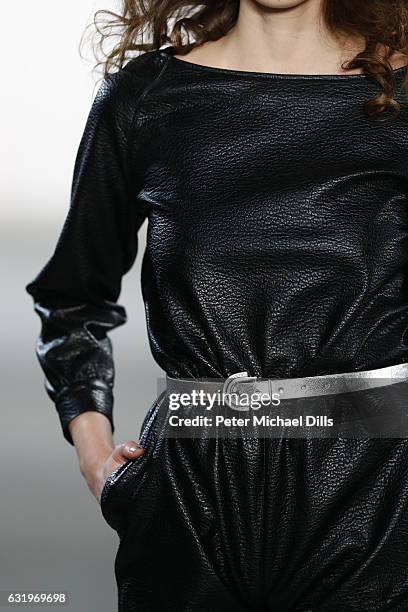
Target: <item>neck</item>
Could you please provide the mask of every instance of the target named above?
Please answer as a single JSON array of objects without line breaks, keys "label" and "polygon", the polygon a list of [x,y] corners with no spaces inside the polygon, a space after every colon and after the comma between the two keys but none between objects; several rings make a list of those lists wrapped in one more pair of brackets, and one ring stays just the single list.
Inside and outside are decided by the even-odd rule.
[{"label": "neck", "polygon": [[246,70],[265,71],[283,73],[344,73],[351,74],[361,70],[347,71],[341,70],[341,63],[350,59],[364,48],[364,40],[352,41],[331,33],[323,22],[320,0],[306,0],[298,5],[287,8],[267,8],[252,0],[241,0],[239,14],[236,24],[228,34],[218,41],[218,49],[213,49],[214,57],[218,63],[223,62],[225,68],[240,68]]}]

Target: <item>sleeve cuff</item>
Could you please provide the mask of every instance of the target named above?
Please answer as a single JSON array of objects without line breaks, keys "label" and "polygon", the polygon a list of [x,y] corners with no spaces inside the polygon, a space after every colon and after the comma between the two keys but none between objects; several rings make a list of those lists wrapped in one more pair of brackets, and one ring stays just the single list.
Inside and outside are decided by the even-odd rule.
[{"label": "sleeve cuff", "polygon": [[114,427],[112,411],[113,407],[113,390],[108,386],[104,386],[96,384],[94,385],[84,384],[69,388],[65,388],[54,400],[57,411],[59,416],[63,434],[66,440],[72,445],[74,445],[68,426],[71,421],[76,417],[81,414],[88,411],[95,411],[105,415],[109,420],[111,425],[112,433],[114,432]]}]

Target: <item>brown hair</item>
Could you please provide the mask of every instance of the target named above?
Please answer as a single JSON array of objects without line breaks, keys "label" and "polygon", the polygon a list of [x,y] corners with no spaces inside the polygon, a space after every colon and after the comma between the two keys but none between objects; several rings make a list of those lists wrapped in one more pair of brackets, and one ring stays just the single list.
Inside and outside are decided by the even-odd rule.
[{"label": "brown hair", "polygon": [[[95,48],[98,67],[102,64],[104,75],[121,68],[128,59],[138,53],[158,49],[170,42],[177,54],[183,54],[204,42],[221,38],[234,26],[238,16],[239,0],[189,0],[121,0],[122,8],[120,13],[104,10],[97,11],[94,21],[96,40]],[[377,96],[365,103],[365,111],[371,119],[385,119],[397,117],[400,111],[400,104],[395,98],[395,74],[389,60],[396,53],[408,54],[408,0],[322,0],[323,19],[330,32],[360,37],[365,40],[365,49],[343,65],[343,69],[350,70],[361,67],[364,73],[377,81],[382,88]],[[116,38],[116,43],[108,52],[104,51],[105,42]],[[408,72],[403,83],[404,90],[408,90]],[[103,60],[99,60],[101,51]]]}]

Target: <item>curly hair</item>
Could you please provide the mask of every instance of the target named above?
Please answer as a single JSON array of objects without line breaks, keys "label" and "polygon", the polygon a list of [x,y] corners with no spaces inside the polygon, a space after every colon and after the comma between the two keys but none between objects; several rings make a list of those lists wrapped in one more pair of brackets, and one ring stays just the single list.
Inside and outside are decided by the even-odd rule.
[{"label": "curly hair", "polygon": [[[93,20],[95,40],[94,49],[98,67],[102,64],[104,76],[119,69],[135,54],[158,49],[168,43],[175,48],[175,53],[183,55],[193,48],[211,40],[216,40],[227,34],[237,21],[239,9],[239,0],[189,0],[121,0],[121,11],[117,13],[107,10],[98,10]],[[395,99],[395,76],[393,67],[389,60],[396,53],[408,54],[408,0],[322,0],[323,21],[330,32],[362,37],[365,42],[365,49],[341,66],[346,70],[361,68],[364,74],[377,81],[381,89],[376,97],[365,102],[365,112],[370,118],[385,120],[399,116],[401,104]],[[408,71],[403,82],[404,91],[408,91]],[[105,43],[115,41],[109,50],[105,52]],[[379,52],[380,47],[386,51]]]}]

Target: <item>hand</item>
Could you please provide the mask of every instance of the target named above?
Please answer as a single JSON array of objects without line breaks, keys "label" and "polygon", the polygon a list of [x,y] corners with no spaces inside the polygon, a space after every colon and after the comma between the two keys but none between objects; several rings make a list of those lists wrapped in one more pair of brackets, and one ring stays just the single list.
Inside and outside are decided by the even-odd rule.
[{"label": "hand", "polygon": [[139,457],[143,454],[144,450],[136,441],[129,441],[116,446],[113,450],[109,449],[93,462],[92,466],[83,469],[82,471],[90,490],[99,503],[102,491],[106,481],[111,473],[128,459],[135,459]]}]

